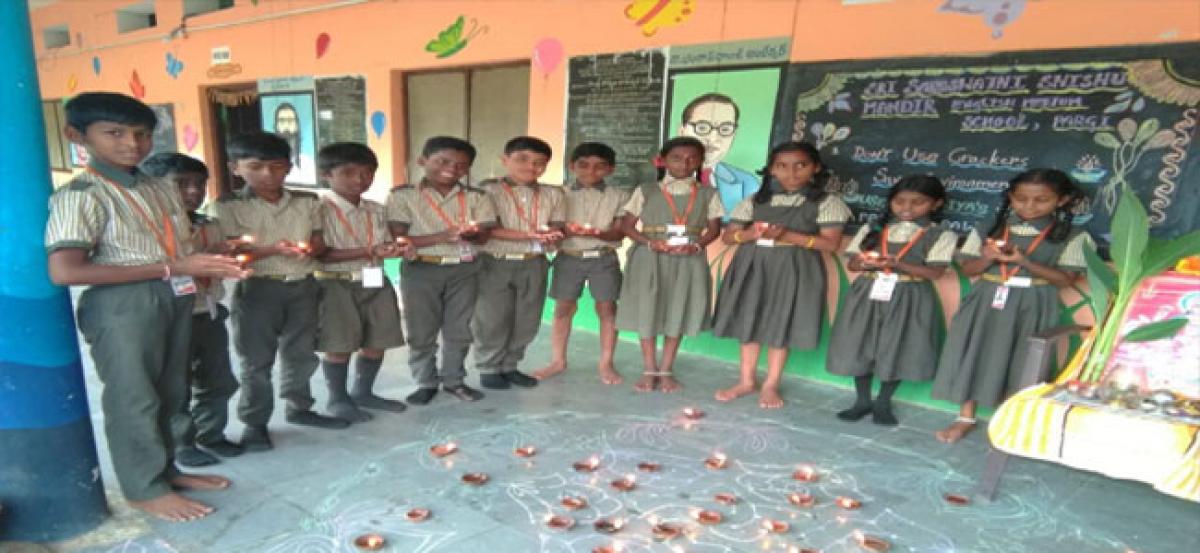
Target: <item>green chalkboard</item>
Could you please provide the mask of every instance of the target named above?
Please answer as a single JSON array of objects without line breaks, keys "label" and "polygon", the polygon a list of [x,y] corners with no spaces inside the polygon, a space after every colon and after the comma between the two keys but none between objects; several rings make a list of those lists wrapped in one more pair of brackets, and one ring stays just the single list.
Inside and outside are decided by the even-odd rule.
[{"label": "green chalkboard", "polygon": [[1027,168],[1050,167],[1065,170],[1090,193],[1091,202],[1077,211],[1075,220],[1101,239],[1105,238],[1118,185],[1131,185],[1147,206],[1155,235],[1169,238],[1200,226],[1200,152],[1196,137],[1200,119],[1200,43],[1173,45],[996,54],[976,57],[926,58],[798,64],[789,67],[773,133],[774,142],[796,138],[816,143],[833,175],[830,183],[855,211],[858,225],[882,213],[888,187],[905,174],[936,174],[948,186],[947,226],[964,232],[993,213],[1010,178]]}]

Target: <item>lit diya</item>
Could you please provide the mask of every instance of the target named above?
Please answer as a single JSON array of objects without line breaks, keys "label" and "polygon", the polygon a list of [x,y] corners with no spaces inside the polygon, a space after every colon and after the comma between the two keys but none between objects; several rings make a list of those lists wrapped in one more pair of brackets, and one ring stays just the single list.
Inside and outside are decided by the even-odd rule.
[{"label": "lit diya", "polygon": [[724,454],[718,452],[705,460],[704,464],[707,468],[715,470],[723,469],[727,468],[728,459]]},{"label": "lit diya", "polygon": [[691,514],[694,519],[700,523],[706,525],[714,525],[719,523],[722,521],[723,517],[721,513],[717,511],[704,509],[693,509]]},{"label": "lit diya", "polygon": [[255,239],[253,235],[248,234],[244,234],[237,240],[245,244],[253,243]]},{"label": "lit diya", "polygon": [[620,553],[622,550],[618,545],[615,544],[611,545],[604,545],[598,546],[592,549],[592,553]]},{"label": "lit diya", "polygon": [[296,247],[303,252],[308,252],[310,248],[309,244],[305,241],[301,241],[296,243]]},{"label": "lit diya", "polygon": [[718,493],[714,496],[714,500],[719,503],[726,505],[734,505],[739,502],[739,498],[735,495],[731,493]]},{"label": "lit diya", "polygon": [[587,506],[588,502],[586,498],[581,496],[567,496],[560,499],[560,504],[564,507],[571,510],[578,510]]},{"label": "lit diya", "polygon": [[762,523],[762,527],[769,532],[778,534],[787,532],[790,527],[789,523],[780,520],[768,519],[764,519]]},{"label": "lit diya", "polygon": [[575,524],[575,520],[569,516],[563,515],[549,515],[546,519],[546,526],[552,529],[563,531],[571,529]]},{"label": "lit diya", "polygon": [[467,473],[462,476],[462,482],[471,485],[480,486],[488,482],[490,478],[486,473],[478,472],[474,472],[470,473]]},{"label": "lit diya", "polygon": [[819,478],[819,473],[812,465],[803,465],[793,472],[792,479],[803,482],[816,482]]},{"label": "lit diya", "polygon": [[573,469],[578,472],[593,472],[598,469],[600,465],[600,461],[597,456],[593,456],[584,461],[578,461],[573,464]]},{"label": "lit diya", "polygon": [[439,458],[448,456],[458,451],[458,445],[454,442],[448,442],[443,444],[436,444],[430,448],[431,454]]},{"label": "lit diya", "polygon": [[684,417],[690,420],[697,420],[705,416],[705,412],[697,408],[691,407],[685,407],[681,412]]},{"label": "lit diya", "polygon": [[428,509],[422,508],[413,508],[408,511],[405,516],[406,519],[411,522],[421,522],[429,518],[432,512]]},{"label": "lit diya", "polygon": [[658,472],[661,470],[661,466],[659,463],[651,462],[642,462],[637,465],[638,470],[645,472]]},{"label": "lit diya", "polygon": [[536,455],[537,451],[536,447],[529,445],[519,447],[514,450],[514,454],[519,457],[528,458]]},{"label": "lit diya", "polygon": [[651,530],[652,534],[656,540],[664,541],[672,539],[678,536],[683,530],[680,525],[668,522],[659,522],[654,524]]},{"label": "lit diya", "polygon": [[787,499],[789,503],[795,506],[808,508],[815,504],[815,497],[811,494],[807,493],[795,492],[788,495]]},{"label": "lit diya", "polygon": [[859,546],[864,550],[873,553],[884,553],[890,549],[890,543],[879,537],[867,535],[861,531],[855,530],[854,535],[855,539]]},{"label": "lit diya", "polygon": [[969,498],[963,495],[951,493],[948,493],[943,496],[945,501],[953,505],[960,506],[964,506],[970,503]]},{"label": "lit diya", "polygon": [[239,254],[235,256],[235,259],[239,264],[244,265],[250,262],[253,258],[248,254]]},{"label": "lit diya", "polygon": [[636,481],[635,476],[631,474],[628,474],[623,477],[612,481],[610,484],[613,488],[623,492],[628,492],[636,488]]},{"label": "lit diya", "polygon": [[358,549],[366,551],[374,551],[381,550],[387,541],[381,535],[372,533],[359,536],[354,540],[354,544]]},{"label": "lit diya", "polygon": [[861,507],[861,501],[853,498],[842,496],[840,496],[835,499],[835,504],[839,507],[846,510],[854,510]]},{"label": "lit diya", "polygon": [[593,527],[597,532],[607,534],[612,534],[621,530],[624,525],[624,521],[621,519],[614,519],[602,518],[594,521],[593,523]]}]

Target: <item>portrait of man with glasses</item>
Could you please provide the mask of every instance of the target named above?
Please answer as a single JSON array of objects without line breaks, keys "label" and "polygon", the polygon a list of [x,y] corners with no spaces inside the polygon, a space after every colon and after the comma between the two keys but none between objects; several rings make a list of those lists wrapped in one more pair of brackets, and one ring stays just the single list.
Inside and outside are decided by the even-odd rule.
[{"label": "portrait of man with glasses", "polygon": [[702,182],[717,189],[727,215],[743,199],[755,193],[761,184],[761,179],[752,173],[722,161],[731,149],[738,130],[739,108],[731,97],[717,93],[706,93],[691,100],[683,110],[678,134],[696,138],[703,142],[706,149],[702,172]]}]

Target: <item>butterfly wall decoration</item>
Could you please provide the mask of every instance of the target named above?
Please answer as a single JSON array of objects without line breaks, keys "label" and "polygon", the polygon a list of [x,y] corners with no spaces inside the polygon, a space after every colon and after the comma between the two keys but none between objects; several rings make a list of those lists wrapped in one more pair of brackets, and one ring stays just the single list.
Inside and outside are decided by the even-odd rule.
[{"label": "butterfly wall decoration", "polygon": [[454,23],[438,34],[437,38],[429,41],[425,46],[425,50],[433,54],[440,59],[449,57],[457,53],[467,46],[470,41],[488,30],[487,26],[479,27],[475,18],[470,19],[471,28],[466,31],[466,17],[460,15]]}]

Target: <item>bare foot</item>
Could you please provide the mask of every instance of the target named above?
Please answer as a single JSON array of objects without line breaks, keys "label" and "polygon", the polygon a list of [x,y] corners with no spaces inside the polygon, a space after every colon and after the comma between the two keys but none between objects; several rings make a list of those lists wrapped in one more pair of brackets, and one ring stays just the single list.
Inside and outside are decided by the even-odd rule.
[{"label": "bare foot", "polygon": [[127,501],[130,506],[160,519],[172,522],[184,522],[202,518],[215,511],[212,507],[185,497],[177,493],[169,493],[147,501]]},{"label": "bare foot", "polygon": [[756,389],[756,384],[752,382],[748,383],[744,382],[740,382],[732,387],[717,391],[715,395],[715,399],[722,402],[728,402],[743,396],[753,393]]},{"label": "bare foot", "polygon": [[637,392],[646,392],[653,391],[656,387],[658,383],[658,377],[644,373],[634,384],[633,389]]},{"label": "bare foot", "polygon": [[618,385],[623,383],[623,378],[613,367],[609,366],[610,367],[603,367],[599,368],[601,382],[607,385]]},{"label": "bare foot", "polygon": [[208,474],[182,474],[170,479],[171,485],[177,488],[195,490],[220,490],[229,488],[232,483],[229,479],[221,476]]},{"label": "bare foot", "polygon": [[760,392],[759,407],[763,409],[778,409],[784,406],[784,401],[778,392],[778,389],[773,387],[764,386]]},{"label": "bare foot", "polygon": [[564,372],[568,368],[564,362],[553,361],[546,366],[534,372],[533,377],[538,380],[544,380],[558,375]]},{"label": "bare foot", "polygon": [[975,422],[956,421],[944,429],[938,431],[934,434],[940,442],[950,444],[957,442],[966,436],[975,426]]},{"label": "bare foot", "polygon": [[659,376],[659,391],[666,393],[674,393],[679,391],[682,389],[682,385],[671,375]]}]

